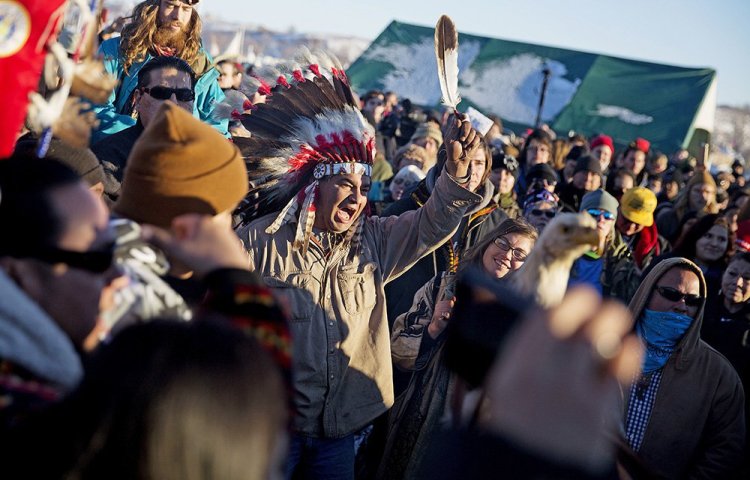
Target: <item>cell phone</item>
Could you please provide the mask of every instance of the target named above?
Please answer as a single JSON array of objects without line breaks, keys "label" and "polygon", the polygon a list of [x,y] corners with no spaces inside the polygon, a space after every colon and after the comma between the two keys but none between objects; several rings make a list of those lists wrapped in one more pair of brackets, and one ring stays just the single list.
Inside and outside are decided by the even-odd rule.
[{"label": "cell phone", "polygon": [[535,306],[532,298],[523,296],[509,286],[507,282],[489,277],[481,268],[474,268],[460,275],[456,282],[456,300],[451,319],[446,331],[445,360],[447,367],[455,372],[473,388],[482,385],[487,374],[510,332],[516,328],[528,308]]}]

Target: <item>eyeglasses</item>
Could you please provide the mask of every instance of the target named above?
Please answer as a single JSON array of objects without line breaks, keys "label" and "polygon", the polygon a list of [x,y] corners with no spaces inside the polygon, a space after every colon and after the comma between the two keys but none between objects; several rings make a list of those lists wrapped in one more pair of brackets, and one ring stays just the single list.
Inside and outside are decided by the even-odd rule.
[{"label": "eyeglasses", "polygon": [[84,270],[97,274],[102,274],[112,267],[114,259],[114,242],[106,244],[102,249],[83,252],[73,251],[55,248],[49,248],[24,255],[17,255],[20,257],[33,258],[49,264],[63,263],[73,268]]},{"label": "eyeglasses", "polygon": [[591,208],[593,209],[588,209],[587,212],[589,214],[593,217],[597,219],[601,216],[603,216],[605,220],[610,220],[610,221],[615,219],[615,215],[612,213],[604,210]]},{"label": "eyeglasses", "polygon": [[671,287],[663,286],[656,286],[657,292],[665,299],[672,302],[678,302],[684,299],[686,305],[692,307],[699,307],[704,299],[701,296],[692,294],[685,294]]},{"label": "eyeglasses", "polygon": [[505,238],[501,237],[498,237],[493,240],[494,245],[503,251],[510,251],[513,258],[519,261],[525,261],[528,254],[523,249],[511,247],[511,246]]},{"label": "eyeglasses", "polygon": [[195,97],[193,90],[188,88],[173,88],[161,86],[156,86],[154,87],[146,87],[142,88],[142,91],[148,94],[152,97],[158,100],[169,100],[174,93],[176,100],[182,102],[193,101]]},{"label": "eyeglasses", "polygon": [[556,211],[554,210],[549,210],[533,209],[530,211],[531,215],[539,217],[540,216],[544,215],[548,218],[553,219],[556,215]]}]

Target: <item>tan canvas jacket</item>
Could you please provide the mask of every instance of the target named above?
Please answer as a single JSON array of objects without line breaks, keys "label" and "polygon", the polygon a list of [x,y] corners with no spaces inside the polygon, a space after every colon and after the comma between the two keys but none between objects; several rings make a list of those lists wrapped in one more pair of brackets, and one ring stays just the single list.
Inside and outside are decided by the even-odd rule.
[{"label": "tan canvas jacket", "polygon": [[445,174],[440,176],[432,196],[422,208],[394,217],[371,217],[366,220],[360,253],[350,261],[348,245],[335,248],[328,257],[312,241],[306,256],[291,248],[297,224],[286,224],[273,236],[264,232],[277,216],[272,214],[259,219],[238,232],[248,250],[251,268],[261,274],[268,285],[287,299],[292,318],[294,390],[296,413],[293,426],[296,431],[306,435],[333,438],[345,436],[365,426],[393,404],[392,367],[388,326],[386,315],[384,285],[450,238],[468,208],[482,198],[463,188]]}]

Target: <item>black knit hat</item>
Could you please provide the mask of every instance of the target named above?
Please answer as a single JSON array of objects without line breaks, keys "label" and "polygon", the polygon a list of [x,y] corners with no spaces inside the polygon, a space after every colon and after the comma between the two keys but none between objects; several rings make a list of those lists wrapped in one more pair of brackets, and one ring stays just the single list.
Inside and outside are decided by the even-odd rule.
[{"label": "black knit hat", "polygon": [[527,184],[530,185],[534,179],[538,179],[547,180],[548,184],[553,184],[558,182],[558,178],[557,174],[554,169],[545,163],[541,163],[533,166],[529,170],[526,175],[525,179]]},{"label": "black knit hat", "polygon": [[513,156],[505,154],[502,150],[498,150],[492,153],[492,161],[491,170],[504,169],[508,171],[517,179],[519,175],[519,165],[517,161]]},{"label": "black knit hat", "polygon": [[592,172],[601,175],[602,173],[600,161],[595,158],[589,155],[585,155],[577,159],[574,174],[583,171]]},{"label": "black knit hat", "polygon": [[589,154],[589,149],[584,146],[577,145],[572,147],[566,156],[564,160],[576,160],[581,157],[585,155]]},{"label": "black knit hat", "polygon": [[[89,148],[79,148],[71,146],[59,139],[53,137],[51,141],[45,158],[55,160],[66,165],[74,171],[90,186],[94,185],[105,180],[103,168],[95,154]],[[38,141],[35,137],[25,137],[20,139],[16,146],[16,152],[35,155]]]}]

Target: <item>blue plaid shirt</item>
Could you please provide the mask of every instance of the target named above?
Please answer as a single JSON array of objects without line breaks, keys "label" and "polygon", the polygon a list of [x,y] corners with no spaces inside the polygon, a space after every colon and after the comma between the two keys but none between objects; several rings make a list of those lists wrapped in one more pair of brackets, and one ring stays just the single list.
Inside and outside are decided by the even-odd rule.
[{"label": "blue plaid shirt", "polygon": [[640,376],[633,385],[631,389],[626,421],[626,437],[629,444],[634,451],[638,452],[641,446],[646,428],[648,424],[662,375],[662,369],[659,369],[649,376]]}]

